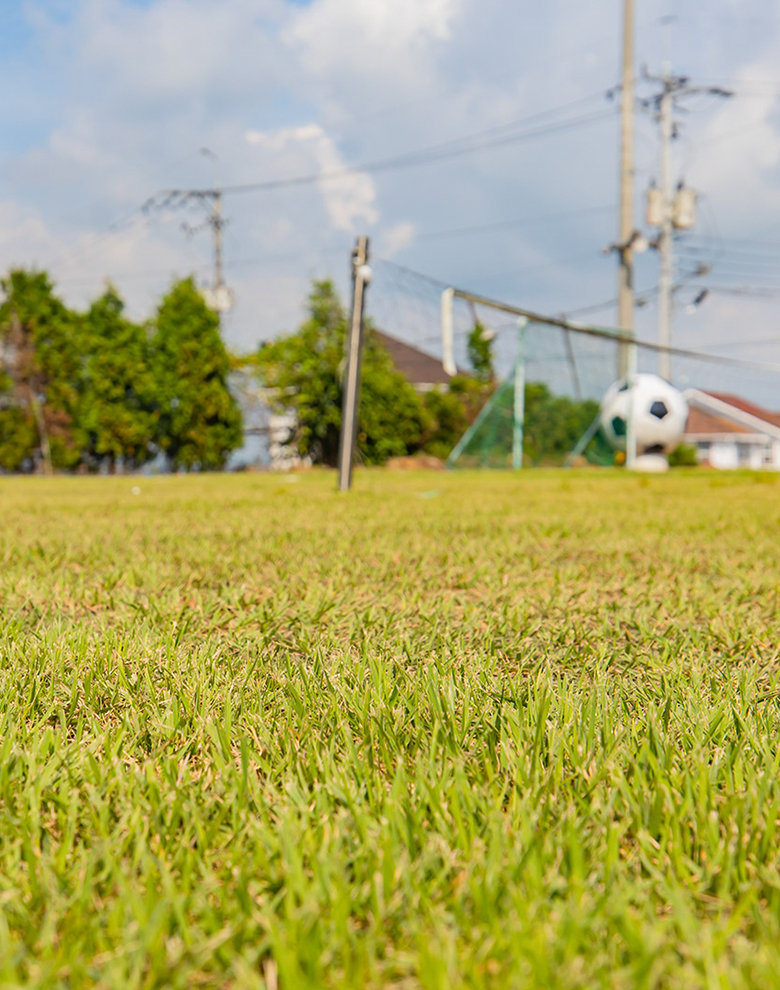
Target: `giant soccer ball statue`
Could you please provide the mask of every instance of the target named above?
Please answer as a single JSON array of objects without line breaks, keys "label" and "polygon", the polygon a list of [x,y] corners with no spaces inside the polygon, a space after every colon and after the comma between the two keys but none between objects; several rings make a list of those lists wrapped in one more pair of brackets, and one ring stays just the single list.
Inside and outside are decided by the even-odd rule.
[{"label": "giant soccer ball statue", "polygon": [[625,451],[629,412],[636,438],[637,469],[662,471],[668,468],[667,455],[681,443],[687,420],[688,407],[682,394],[665,380],[653,374],[640,373],[633,376],[630,385],[628,380],[616,381],[605,394],[600,407],[600,421],[603,432],[614,449]]}]

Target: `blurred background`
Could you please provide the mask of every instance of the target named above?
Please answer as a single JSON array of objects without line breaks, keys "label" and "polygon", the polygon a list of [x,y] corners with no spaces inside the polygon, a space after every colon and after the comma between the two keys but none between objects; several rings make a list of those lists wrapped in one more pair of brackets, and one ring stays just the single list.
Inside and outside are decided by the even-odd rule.
[{"label": "blurred background", "polygon": [[[374,257],[529,308],[615,324],[615,258],[601,251],[616,240],[622,2],[544,4],[490,0],[5,0],[0,15],[0,149],[0,267],[37,265],[48,270],[68,304],[84,307],[112,278],[136,319],[147,317],[173,278],[194,273],[204,286],[213,280],[212,243],[204,204],[195,200],[171,209],[158,192],[224,186],[224,271],[236,303],[223,318],[223,335],[231,348],[243,352],[299,323],[311,277],[333,276],[346,291],[349,253],[356,232],[370,234]],[[775,312],[780,283],[780,138],[777,103],[780,90],[780,12],[770,0],[676,1],[640,0],[636,12],[637,97],[659,91],[641,75],[670,69],[702,88],[722,87],[734,92],[728,100],[704,91],[685,100],[672,150],[674,175],[699,193],[696,226],[678,240],[675,276],[675,345],[780,361]],[[658,175],[658,124],[639,107],[636,122],[636,221],[641,226],[645,189]],[[652,250],[637,257],[637,333],[655,340],[658,257]],[[317,181],[315,177],[362,163],[372,167]],[[275,182],[281,185],[231,191],[231,187]]]}]

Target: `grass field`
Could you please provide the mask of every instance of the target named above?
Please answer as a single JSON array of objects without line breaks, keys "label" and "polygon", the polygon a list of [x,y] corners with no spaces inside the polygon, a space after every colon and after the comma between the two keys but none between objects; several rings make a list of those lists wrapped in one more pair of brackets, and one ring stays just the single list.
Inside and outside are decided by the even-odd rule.
[{"label": "grass field", "polygon": [[360,473],[349,497],[336,495],[333,475],[0,480],[0,987],[196,988],[417,987],[780,987],[780,705],[779,628],[780,486],[771,478],[697,473],[640,479],[607,472],[471,475]]}]

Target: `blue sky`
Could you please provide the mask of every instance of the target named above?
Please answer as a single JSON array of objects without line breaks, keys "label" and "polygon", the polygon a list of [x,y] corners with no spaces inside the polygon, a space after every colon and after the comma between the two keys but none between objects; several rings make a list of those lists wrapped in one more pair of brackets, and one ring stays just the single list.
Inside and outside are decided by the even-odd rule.
[{"label": "blue sky", "polygon": [[[360,175],[307,187],[226,198],[226,264],[238,303],[224,326],[230,343],[245,349],[297,323],[310,277],[332,275],[344,284],[349,246],[357,232],[370,234],[376,255],[441,280],[553,314],[609,301],[614,296],[615,260],[601,254],[616,230],[617,118],[604,93],[618,81],[620,0],[539,4],[525,0],[141,0],[4,0],[0,18],[0,265],[35,264],[49,268],[67,300],[84,306],[110,276],[124,294],[134,315],[147,315],[172,277],[193,271],[205,282],[210,277],[208,235],[183,236],[180,215],[142,216],[137,208],[160,188],[221,183],[232,184],[324,171],[431,147],[561,107],[548,121],[572,121],[576,126],[415,168]],[[657,71],[665,57],[696,82],[729,86],[738,94],[728,102],[702,98],[691,102],[675,152],[675,173],[702,192],[699,226],[683,250],[682,269],[698,256],[714,264],[711,286],[774,290],[773,239],[780,245],[780,13],[770,0],[637,0],[637,64]],[[692,315],[683,311],[695,288],[680,292],[674,339],[681,346],[736,346],[749,324],[751,338],[773,338],[777,302],[771,296],[714,294]],[[642,114],[637,133],[637,225],[642,223],[641,193],[657,171],[656,125]],[[651,290],[657,280],[657,258],[651,253],[641,259],[637,283]],[[654,337],[653,301],[638,313],[640,331]],[[399,282],[372,290],[392,308],[392,296],[408,290]],[[780,348],[762,342],[753,353],[780,362]],[[606,305],[588,318],[609,324],[615,311]],[[513,220],[527,222],[484,230],[462,230]],[[218,155],[219,167],[199,152],[206,146]]]}]

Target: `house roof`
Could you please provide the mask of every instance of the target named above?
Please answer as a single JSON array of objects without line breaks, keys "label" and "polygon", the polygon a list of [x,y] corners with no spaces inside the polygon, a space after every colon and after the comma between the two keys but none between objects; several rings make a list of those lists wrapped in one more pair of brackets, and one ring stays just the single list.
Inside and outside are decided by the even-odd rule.
[{"label": "house roof", "polygon": [[427,385],[448,384],[452,377],[444,370],[441,360],[415,347],[377,330],[376,337],[380,343],[389,354],[397,370],[413,385]]},{"label": "house roof", "polygon": [[727,435],[756,436],[769,436],[780,440],[780,413],[771,412],[738,396],[728,393],[707,392],[696,389],[689,389],[684,393],[690,410],[685,432],[686,436],[702,439],[711,436],[723,437]]},{"label": "house roof", "polygon": [[772,412],[751,402],[733,394],[716,392],[705,393],[720,401],[725,403],[766,422],[770,423],[776,426],[780,426],[780,412]]},{"label": "house roof", "polygon": [[694,407],[690,407],[685,432],[689,434],[746,434],[750,432],[746,427],[704,410]]}]

